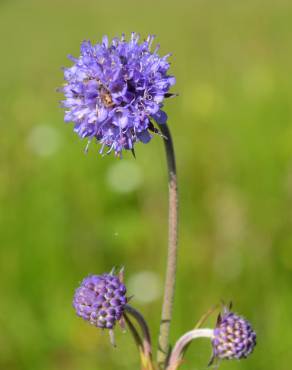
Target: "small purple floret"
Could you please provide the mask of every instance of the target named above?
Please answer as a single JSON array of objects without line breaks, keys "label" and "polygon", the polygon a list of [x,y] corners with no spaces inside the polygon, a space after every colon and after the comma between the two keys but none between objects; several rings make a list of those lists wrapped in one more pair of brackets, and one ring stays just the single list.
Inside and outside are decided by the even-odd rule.
[{"label": "small purple floret", "polygon": [[94,137],[101,145],[101,154],[106,146],[108,152],[114,151],[116,155],[120,155],[123,149],[133,150],[136,142],[148,143],[151,138],[152,127],[151,120],[155,120],[159,124],[164,124],[167,119],[166,113],[162,110],[164,98],[170,96],[168,92],[170,88],[175,82],[175,78],[166,74],[169,68],[168,55],[161,58],[158,54],[158,46],[151,52],[151,45],[155,36],[149,36],[146,40],[139,43],[139,35],[132,33],[128,42],[123,34],[121,38],[114,38],[110,43],[107,37],[104,37],[102,43],[93,45],[88,41],[84,41],[81,46],[81,55],[77,58],[69,57],[74,63],[72,67],[63,69],[66,82],[62,90],[65,96],[62,105],[65,109],[65,122],[73,122],[75,132],[82,138],[87,138],[90,142]]},{"label": "small purple floret", "polygon": [[214,331],[214,337],[212,341],[213,351],[213,356],[222,359],[239,359],[246,358],[253,350],[256,344],[256,334],[252,328],[249,322],[242,317],[235,314],[226,310],[225,311],[222,316],[219,317],[216,329]]},{"label": "small purple floret", "polygon": [[121,318],[127,301],[126,294],[126,288],[118,276],[111,274],[105,274],[101,275],[92,275],[86,278],[82,281],[81,285],[76,291],[74,296],[73,305],[76,311],[77,315],[88,321],[93,325],[100,328],[112,329]]}]

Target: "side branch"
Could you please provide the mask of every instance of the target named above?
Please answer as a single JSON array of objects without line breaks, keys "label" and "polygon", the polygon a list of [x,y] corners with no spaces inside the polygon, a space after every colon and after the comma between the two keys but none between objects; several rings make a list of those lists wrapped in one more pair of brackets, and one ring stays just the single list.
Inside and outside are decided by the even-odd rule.
[{"label": "side branch", "polygon": [[[126,304],[125,309],[125,313],[126,313],[125,317],[127,322],[136,340],[138,347],[142,346],[144,358],[150,363],[152,363],[152,351],[151,338],[148,326],[144,318],[140,312],[131,306]],[[142,332],[142,337],[143,339],[141,341],[140,337],[137,332],[133,333],[133,331],[131,327],[131,324],[129,325],[129,320],[127,316],[128,315],[129,315],[135,319],[139,326]],[[140,342],[139,344],[139,340],[140,338]]]},{"label": "side branch", "polygon": [[176,370],[181,364],[182,359],[184,352],[186,348],[190,343],[192,341],[199,338],[208,338],[212,339],[214,336],[214,330],[205,328],[206,329],[195,329],[184,334],[176,343],[172,351],[167,368],[167,370]]}]

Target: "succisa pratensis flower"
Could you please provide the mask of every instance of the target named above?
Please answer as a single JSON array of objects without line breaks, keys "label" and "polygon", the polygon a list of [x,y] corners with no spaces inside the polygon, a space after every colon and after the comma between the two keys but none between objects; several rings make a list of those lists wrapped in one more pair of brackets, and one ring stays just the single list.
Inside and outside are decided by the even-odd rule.
[{"label": "succisa pratensis flower", "polygon": [[65,110],[65,122],[73,122],[75,132],[82,138],[87,138],[88,143],[95,138],[101,145],[100,153],[106,148],[107,153],[112,151],[120,157],[123,150],[131,150],[134,154],[134,143],[139,142],[148,143],[151,139],[153,133],[161,132],[153,126],[153,120],[162,125],[167,122],[167,114],[162,110],[164,98],[174,95],[167,92],[175,82],[175,78],[167,74],[170,65],[167,60],[170,54],[160,57],[158,53],[158,45],[152,52],[151,47],[155,36],[148,36],[145,41],[140,41],[138,34],[132,33],[128,42],[123,34],[120,38],[114,38],[111,42],[104,36],[102,42],[93,45],[90,41],[83,41],[79,58],[69,57],[73,62],[73,66],[64,69],[65,84],[61,90],[66,98],[61,102]]}]

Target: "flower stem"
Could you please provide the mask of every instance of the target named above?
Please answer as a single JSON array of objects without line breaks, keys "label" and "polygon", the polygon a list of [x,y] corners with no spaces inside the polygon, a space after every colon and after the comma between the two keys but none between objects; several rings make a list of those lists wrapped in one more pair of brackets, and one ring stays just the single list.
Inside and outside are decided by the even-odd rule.
[{"label": "flower stem", "polygon": [[143,342],[137,330],[126,313],[124,313],[124,318],[130,330],[137,345],[139,352],[141,364],[141,370],[154,370],[152,363],[151,358],[147,357],[147,356],[143,347]]},{"label": "flower stem", "polygon": [[[152,357],[152,351],[151,338],[148,326],[144,318],[140,312],[133,307],[129,305],[125,305],[125,312],[131,316],[136,320],[140,327],[143,335],[143,339],[141,343],[141,344],[143,346],[143,350],[145,357],[151,361]],[[138,339],[137,335],[135,334],[136,339]],[[138,341],[137,344],[139,345]]]},{"label": "flower stem", "polygon": [[160,326],[160,330],[158,347],[157,360],[159,368],[165,368],[169,349],[169,339],[170,325],[172,314],[174,298],[176,274],[177,258],[177,240],[178,218],[178,197],[177,180],[175,158],[173,143],[170,131],[167,125],[165,124],[159,126],[163,136],[167,161],[168,173],[169,199],[169,210],[168,251],[166,273],[165,285]]},{"label": "flower stem", "polygon": [[198,338],[208,338],[212,339],[214,335],[214,331],[213,329],[209,329],[205,328],[207,329],[195,329],[191,331],[188,332],[181,337],[179,339],[176,343],[171,353],[171,354],[167,368],[167,370],[176,370],[181,364],[182,357],[185,351],[185,350],[191,341]]}]

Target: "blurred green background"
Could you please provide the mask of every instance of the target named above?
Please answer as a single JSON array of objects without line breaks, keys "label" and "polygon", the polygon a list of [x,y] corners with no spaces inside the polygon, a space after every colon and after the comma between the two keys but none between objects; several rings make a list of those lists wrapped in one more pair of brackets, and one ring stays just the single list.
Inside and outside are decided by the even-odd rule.
[{"label": "blurred green background", "polygon": [[[163,147],[160,137],[155,137],[149,145],[136,145],[137,160],[126,154],[122,162],[112,156],[102,158],[97,153],[98,147],[92,143],[88,155],[83,154],[85,143],[73,133],[72,125],[65,125],[58,102],[62,97],[54,90],[63,83],[62,66],[69,66],[68,54],[78,55],[81,40],[89,39],[97,43],[104,33],[113,36],[137,30],[144,38],[150,33],[156,34],[162,53],[173,52],[171,72],[178,79],[174,90],[180,97],[167,101],[166,108],[176,148],[181,198],[180,221],[180,248],[177,290],[171,336],[172,341],[192,327],[204,312],[222,299],[234,301],[235,309],[250,319],[258,333],[258,347],[249,360],[224,362],[221,369],[269,369],[286,370],[292,362],[291,342],[292,336],[292,118],[291,114],[292,82],[292,2],[283,0],[248,0],[114,1],[0,0],[1,65],[0,72],[0,164],[0,241],[0,368],[8,370],[80,370],[139,369],[138,356],[129,334],[123,334],[117,329],[118,349],[112,349],[107,336],[76,317],[71,306],[73,292],[80,280],[89,273],[108,271],[115,265],[125,265],[129,293],[136,295],[131,303],[144,312],[156,341],[158,330],[167,241],[167,182]],[[205,369],[210,355],[210,344],[203,340],[192,345],[182,369]]]}]

